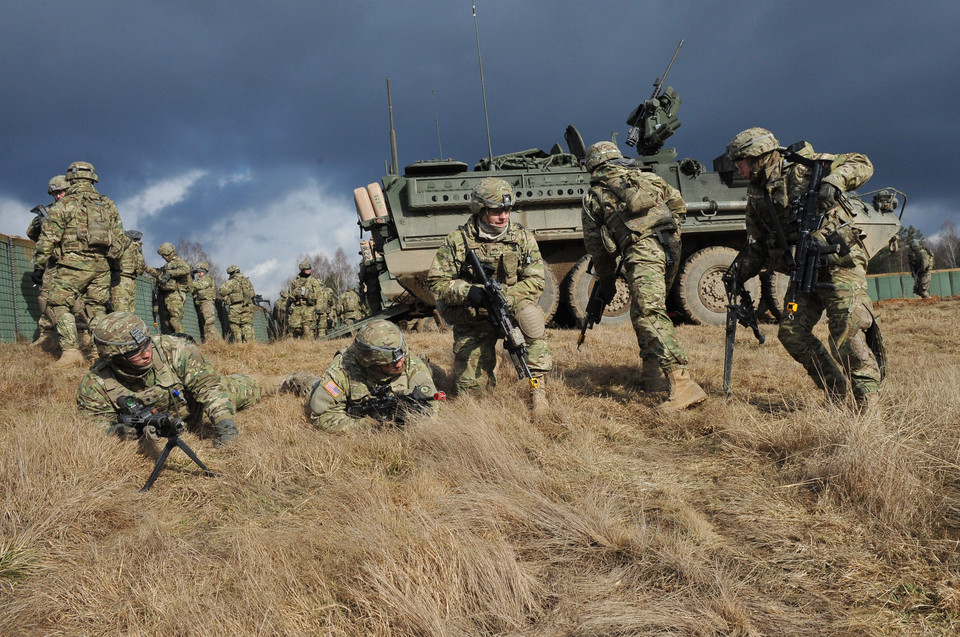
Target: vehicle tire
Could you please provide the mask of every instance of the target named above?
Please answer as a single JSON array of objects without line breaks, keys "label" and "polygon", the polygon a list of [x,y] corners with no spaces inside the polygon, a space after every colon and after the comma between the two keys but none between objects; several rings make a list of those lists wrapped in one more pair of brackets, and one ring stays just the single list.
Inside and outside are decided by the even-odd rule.
[{"label": "vehicle tire", "polygon": [[[723,246],[713,246],[699,250],[684,261],[674,286],[673,294],[678,306],[690,322],[701,325],[725,325],[727,299],[722,277],[738,253],[734,249]],[[781,304],[790,280],[786,275],[778,273],[773,276],[773,296],[778,308]],[[746,288],[750,293],[755,304],[759,301],[759,279],[755,277],[746,283]]]},{"label": "vehicle tire", "polygon": [[558,308],[560,299],[559,288],[555,275],[550,265],[545,263],[544,265],[545,281],[544,291],[538,303],[545,316],[545,323],[549,323],[552,319]]},{"label": "vehicle tire", "polygon": [[[564,291],[565,301],[569,309],[571,317],[575,320],[577,326],[582,327],[586,318],[586,309],[596,277],[591,273],[586,272],[591,259],[587,254],[581,258],[569,272]],[[630,322],[630,302],[629,289],[624,279],[621,275],[617,280],[617,292],[614,298],[606,308],[601,321],[604,324],[618,324]]]}]

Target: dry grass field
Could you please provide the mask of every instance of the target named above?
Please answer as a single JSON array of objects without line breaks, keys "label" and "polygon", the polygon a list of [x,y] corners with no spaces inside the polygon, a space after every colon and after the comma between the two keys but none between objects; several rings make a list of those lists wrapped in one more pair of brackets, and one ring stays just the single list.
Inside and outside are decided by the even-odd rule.
[{"label": "dry grass field", "polygon": [[[711,395],[707,403],[668,419],[655,414],[656,399],[637,391],[638,351],[632,329],[600,325],[577,353],[575,330],[550,331],[558,371],[548,389],[554,413],[549,423],[533,424],[511,366],[501,365],[500,386],[495,394],[449,400],[438,418],[401,429],[331,437],[310,427],[297,397],[277,395],[238,415],[239,442],[221,450],[189,433],[185,439],[220,477],[207,478],[177,449],[150,493],[137,493],[153,467],[156,450],[108,438],[77,421],[73,397],[82,369],[55,376],[45,369],[51,358],[21,345],[0,345],[0,489],[0,633],[7,635],[450,635],[593,636],[652,635],[956,635],[960,630],[960,352],[956,340],[960,298],[886,302],[881,309],[891,362],[878,413],[867,417],[827,403],[775,339],[775,327],[763,326],[770,339],[763,347],[739,330],[731,401],[722,394],[723,327],[679,327],[695,377]],[[324,368],[342,341],[203,346],[220,371],[275,373]],[[450,369],[450,332],[407,335],[411,349]]]}]

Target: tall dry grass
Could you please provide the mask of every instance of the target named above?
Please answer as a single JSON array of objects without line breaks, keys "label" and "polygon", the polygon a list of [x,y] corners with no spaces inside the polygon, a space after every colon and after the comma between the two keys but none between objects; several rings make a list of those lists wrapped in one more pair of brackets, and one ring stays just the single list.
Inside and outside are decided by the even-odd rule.
[{"label": "tall dry grass", "polygon": [[[959,363],[954,323],[960,299],[888,303],[882,309],[891,364],[878,414],[863,417],[826,402],[771,335],[766,345],[757,347],[748,333],[738,339],[732,401],[721,394],[722,328],[682,326],[679,334],[690,355],[692,373],[711,395],[703,406],[663,419],[652,408],[660,398],[639,392],[635,338],[629,328],[598,327],[578,353],[573,331],[550,331],[557,368],[548,388],[553,410],[551,421],[533,424],[511,366],[503,366],[497,393],[448,401],[437,419],[397,429],[334,437],[311,429],[298,398],[275,395],[238,415],[239,443],[220,450],[190,434],[185,439],[220,477],[207,479],[177,450],[150,493],[137,493],[153,466],[156,450],[105,438],[76,419],[72,400],[81,369],[53,376],[44,367],[52,360],[21,345],[0,345],[0,484],[3,490],[0,544],[0,633],[14,635],[948,635],[960,629],[957,542],[960,532]],[[204,346],[216,366],[224,372],[322,370],[342,342],[288,343]],[[450,333],[408,334],[410,345],[444,369],[451,368]]]}]

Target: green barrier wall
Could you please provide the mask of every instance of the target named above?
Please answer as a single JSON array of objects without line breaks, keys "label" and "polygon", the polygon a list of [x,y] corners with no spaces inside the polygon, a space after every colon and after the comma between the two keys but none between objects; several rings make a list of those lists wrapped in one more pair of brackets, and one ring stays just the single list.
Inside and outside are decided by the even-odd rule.
[{"label": "green barrier wall", "polygon": [[[38,322],[40,313],[38,300],[39,288],[35,287],[30,277],[35,243],[27,239],[0,234],[0,342],[32,341],[39,335]],[[152,308],[152,279],[142,275],[138,278],[136,294],[136,314],[156,332],[156,323]],[[201,336],[198,316],[190,294],[188,295],[183,322],[185,331],[199,342]],[[258,307],[254,315],[254,330],[257,341],[269,342],[269,316],[263,308]],[[217,323],[221,333],[229,337],[229,326],[225,307],[217,300]]]},{"label": "green barrier wall", "polygon": [[[868,275],[867,279],[869,296],[874,301],[880,301],[901,298],[919,298],[913,292],[914,281],[910,273],[894,273],[879,275]],[[950,270],[936,270],[932,273],[929,291],[932,296],[949,296],[960,295],[960,268]]]}]

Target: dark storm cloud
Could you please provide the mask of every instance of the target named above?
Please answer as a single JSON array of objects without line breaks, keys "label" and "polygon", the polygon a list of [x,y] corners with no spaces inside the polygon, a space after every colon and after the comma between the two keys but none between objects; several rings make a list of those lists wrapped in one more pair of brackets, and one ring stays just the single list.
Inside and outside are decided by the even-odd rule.
[{"label": "dark storm cloud", "polygon": [[[487,152],[473,17],[469,0],[394,2],[51,2],[42,0],[6,8],[0,31],[3,136],[0,140],[0,232],[22,234],[26,216],[12,210],[42,201],[45,181],[76,158],[94,162],[101,176],[101,190],[136,211],[153,246],[165,239],[189,238],[223,254],[262,265],[270,251],[283,263],[259,282],[272,287],[289,274],[289,252],[335,250],[334,237],[354,253],[351,189],[379,179],[389,155],[385,79],[390,76],[401,165],[442,154],[473,164]],[[960,22],[956,2],[893,3],[529,2],[480,2],[477,10],[494,154],[561,143],[565,125],[576,124],[587,144],[626,132],[625,117],[649,93],[681,38],[686,41],[668,80],[682,96],[681,127],[669,144],[709,165],[736,132],[753,124],[771,128],[783,144],[806,138],[822,151],[867,153],[877,168],[871,187],[894,185],[911,195],[905,221],[934,234],[946,220],[957,221],[958,196],[948,181],[959,136],[953,63],[960,53],[955,34]],[[257,229],[260,256],[237,254],[236,245],[252,210],[275,221]],[[311,249],[296,241],[308,234],[293,223],[318,226],[322,244]],[[213,233],[231,230],[235,245]]]}]

